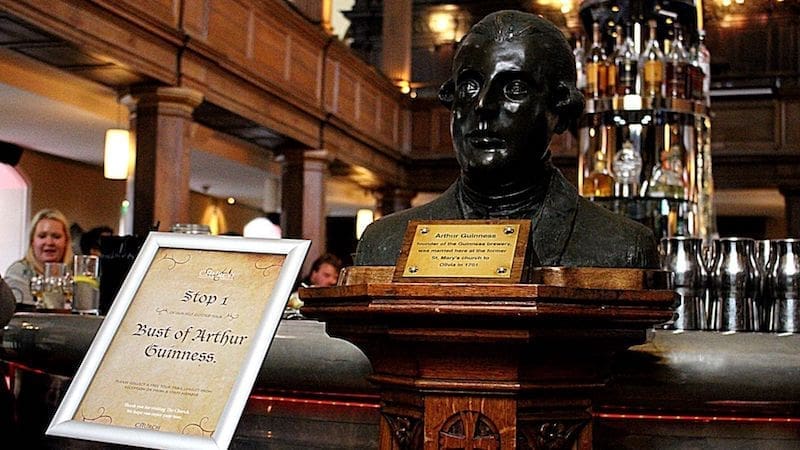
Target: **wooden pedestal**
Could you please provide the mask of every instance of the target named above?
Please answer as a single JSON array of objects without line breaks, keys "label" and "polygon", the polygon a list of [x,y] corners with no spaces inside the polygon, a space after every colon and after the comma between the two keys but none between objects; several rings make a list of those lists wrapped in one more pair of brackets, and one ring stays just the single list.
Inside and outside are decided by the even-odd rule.
[{"label": "wooden pedestal", "polygon": [[[351,341],[367,355],[374,370],[370,378],[381,390],[380,449],[588,449],[592,447],[592,393],[607,382],[607,367],[614,353],[647,341],[648,329],[671,318],[675,293],[668,288],[666,273],[639,271],[630,283],[605,271],[588,271],[575,277],[541,279],[559,284],[392,283],[385,278],[390,268],[351,268],[340,287],[302,289],[303,314],[326,322],[328,334]],[[609,287],[615,278],[618,287]]]}]

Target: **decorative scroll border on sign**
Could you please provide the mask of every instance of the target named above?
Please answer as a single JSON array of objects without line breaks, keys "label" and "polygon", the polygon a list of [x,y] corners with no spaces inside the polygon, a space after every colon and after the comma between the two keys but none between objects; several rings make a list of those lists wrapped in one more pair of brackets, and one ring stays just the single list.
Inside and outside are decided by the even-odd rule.
[{"label": "decorative scroll border on sign", "polygon": [[230,443],[253,385],[273,339],[293,285],[310,245],[309,240],[270,239],[206,236],[154,232],[149,234],[54,416],[47,430],[48,435],[151,448],[178,449],[226,449]]},{"label": "decorative scroll border on sign", "polygon": [[408,224],[393,276],[393,282],[435,282],[454,283],[459,282],[482,283],[520,283],[523,275],[531,225],[530,220],[413,220]]}]

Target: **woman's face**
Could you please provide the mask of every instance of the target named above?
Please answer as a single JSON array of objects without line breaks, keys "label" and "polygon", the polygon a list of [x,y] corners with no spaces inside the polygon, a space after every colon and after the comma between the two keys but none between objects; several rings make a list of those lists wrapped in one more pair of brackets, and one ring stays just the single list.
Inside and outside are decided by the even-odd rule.
[{"label": "woman's face", "polygon": [[63,224],[59,221],[51,219],[42,219],[36,225],[32,243],[34,255],[37,261],[43,264],[47,262],[62,262],[65,254],[67,242],[67,236]]}]

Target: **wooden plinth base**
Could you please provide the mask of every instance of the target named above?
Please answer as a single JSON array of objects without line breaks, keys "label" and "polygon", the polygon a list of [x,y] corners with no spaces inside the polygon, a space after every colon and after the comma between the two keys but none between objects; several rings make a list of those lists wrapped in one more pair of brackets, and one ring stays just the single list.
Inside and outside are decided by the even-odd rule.
[{"label": "wooden plinth base", "polygon": [[325,321],[328,334],[351,341],[365,353],[374,367],[370,380],[380,387],[382,404],[381,449],[590,449],[592,440],[592,393],[607,382],[607,367],[614,353],[645,342],[651,326],[671,319],[675,293],[668,289],[620,289],[521,284],[513,285],[454,283],[362,283],[364,277],[346,277],[360,284],[301,290],[304,315]]}]

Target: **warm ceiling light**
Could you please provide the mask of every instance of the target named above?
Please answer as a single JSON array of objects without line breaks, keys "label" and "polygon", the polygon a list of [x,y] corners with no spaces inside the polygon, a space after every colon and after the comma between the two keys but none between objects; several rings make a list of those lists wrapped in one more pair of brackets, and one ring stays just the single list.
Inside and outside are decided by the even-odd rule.
[{"label": "warm ceiling light", "polygon": [[450,12],[436,12],[431,14],[428,23],[431,31],[437,34],[452,34],[456,26],[454,17]]},{"label": "warm ceiling light", "polygon": [[130,148],[130,135],[128,130],[122,129],[112,129],[106,130],[104,157],[104,174],[105,178],[118,180],[127,179],[129,174]]},{"label": "warm ceiling light", "polygon": [[228,205],[234,205],[236,202],[235,198],[233,197],[228,197],[226,201]]}]

